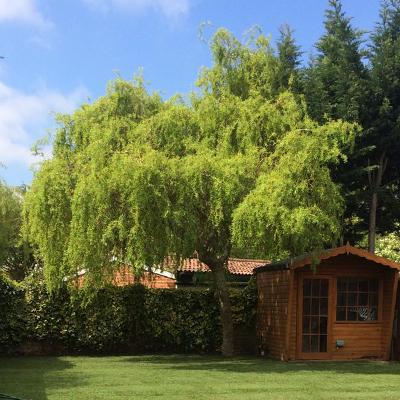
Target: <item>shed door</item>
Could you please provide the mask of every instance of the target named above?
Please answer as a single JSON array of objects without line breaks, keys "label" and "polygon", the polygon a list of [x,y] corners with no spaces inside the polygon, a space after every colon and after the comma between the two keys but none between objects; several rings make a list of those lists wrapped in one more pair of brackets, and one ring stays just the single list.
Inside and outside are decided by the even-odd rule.
[{"label": "shed door", "polygon": [[329,344],[329,304],[330,282],[329,278],[315,277],[304,277],[301,281],[299,297],[299,304],[300,308],[298,330],[298,354],[299,358],[310,359],[320,359],[329,358],[329,354],[328,350]]}]

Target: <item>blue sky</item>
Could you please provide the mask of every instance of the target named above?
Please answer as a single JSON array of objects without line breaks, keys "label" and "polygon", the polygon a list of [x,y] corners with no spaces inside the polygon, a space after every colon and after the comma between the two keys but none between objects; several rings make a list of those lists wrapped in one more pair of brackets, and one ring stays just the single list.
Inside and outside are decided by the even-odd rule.
[{"label": "blue sky", "polygon": [[[240,37],[251,26],[258,25],[275,39],[280,25],[287,22],[294,30],[297,40],[307,55],[311,52],[314,44],[323,31],[323,16],[328,0],[100,0],[0,0],[0,54],[6,58],[0,61],[0,163],[5,166],[0,168],[0,176],[10,184],[30,183],[32,176],[30,169],[37,161],[30,153],[31,145],[54,127],[53,116],[55,112],[70,112],[85,101],[92,101],[103,94],[108,81],[118,74],[129,79],[139,68],[143,68],[145,79],[166,98],[177,92],[187,92],[191,90],[199,70],[203,65],[210,65],[210,55],[206,44],[198,38],[199,27],[202,22],[209,21],[212,25],[204,31],[208,38],[217,27],[224,26]],[[367,31],[372,29],[379,13],[379,0],[343,0],[344,8],[354,19],[354,24]]]}]

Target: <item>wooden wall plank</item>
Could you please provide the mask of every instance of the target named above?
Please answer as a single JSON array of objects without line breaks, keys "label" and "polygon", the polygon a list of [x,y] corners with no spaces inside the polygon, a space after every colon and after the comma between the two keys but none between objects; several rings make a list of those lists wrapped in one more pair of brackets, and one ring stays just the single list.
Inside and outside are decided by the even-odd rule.
[{"label": "wooden wall plank", "polygon": [[266,352],[267,356],[283,360],[286,359],[285,353],[286,333],[286,325],[288,310],[289,278],[289,271],[265,271],[257,274],[257,284],[259,296],[258,306],[257,310],[258,330],[259,343]]}]

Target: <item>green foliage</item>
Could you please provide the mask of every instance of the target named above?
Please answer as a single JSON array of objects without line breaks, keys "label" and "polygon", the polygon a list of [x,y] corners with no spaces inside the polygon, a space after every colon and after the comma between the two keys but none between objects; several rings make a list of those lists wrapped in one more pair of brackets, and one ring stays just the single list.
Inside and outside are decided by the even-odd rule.
[{"label": "green foliage", "polygon": [[400,102],[400,32],[399,28],[400,14],[400,2],[396,0],[383,1],[381,11],[381,17],[372,36],[371,54],[370,58],[371,66],[371,84],[374,96],[373,106],[370,111],[372,117],[368,127],[367,143],[372,149],[370,156],[371,175],[373,176],[382,157],[386,160],[381,187],[378,188],[380,201],[378,232],[382,233],[391,231],[395,229],[395,225],[400,219],[400,209],[398,199],[400,183],[400,133],[399,124]]},{"label": "green foliage", "polygon": [[33,261],[31,255],[31,251],[26,241],[22,240],[20,236],[20,230],[22,222],[21,214],[23,197],[25,189],[24,187],[8,187],[0,178],[0,271],[5,272],[10,278],[21,281],[28,272],[32,265]]},{"label": "green foliage", "polygon": [[63,334],[69,331],[67,316],[69,315],[70,307],[69,295],[65,289],[53,293],[49,293],[44,283],[42,271],[36,267],[32,272],[25,280],[23,284],[25,295],[26,310],[25,329],[25,335],[29,341],[45,341],[50,344],[54,344],[59,342]]},{"label": "green foliage", "polygon": [[[316,120],[339,119],[358,123],[362,129],[362,134],[358,136],[354,149],[347,153],[348,162],[331,168],[333,179],[340,185],[345,202],[345,209],[343,218],[344,232],[344,240],[358,241],[370,230],[372,237],[375,231],[382,233],[393,230],[396,222],[400,217],[400,209],[398,200],[399,180],[399,135],[398,122],[400,93],[399,86],[399,27],[400,3],[396,0],[382,1],[381,18],[370,36],[368,46],[365,46],[364,33],[353,26],[353,20],[344,13],[341,0],[330,0],[325,16],[325,32],[316,44],[317,54],[308,67],[304,71],[304,92],[310,116]],[[378,197],[377,207],[372,200],[374,196]],[[378,170],[384,173],[381,180]],[[378,222],[375,228],[375,216]]]},{"label": "green foliage", "polygon": [[16,192],[7,186],[0,180],[0,265],[3,265],[6,261],[9,253],[10,247],[14,246],[18,240],[18,236],[20,220],[21,201]]},{"label": "green foliage", "polygon": [[[267,162],[274,168],[268,168],[259,178],[256,186],[234,213],[233,234],[240,246],[251,246],[256,252],[264,249],[270,257],[276,259],[288,255],[292,256],[303,253],[310,249],[317,249],[320,244],[338,239],[341,231],[340,220],[343,204],[338,187],[331,181],[329,166],[340,161],[343,156],[342,149],[355,127],[345,123],[332,123],[321,128],[312,125],[308,128],[288,134],[279,144],[276,151]],[[342,139],[336,133],[344,132]]]},{"label": "green foliage", "polygon": [[[228,355],[233,353],[232,322],[229,297],[224,277],[224,268],[233,246],[248,248],[248,239],[253,238],[255,250],[265,259],[285,252],[310,251],[323,247],[338,238],[342,201],[336,185],[332,182],[328,165],[336,162],[342,155],[343,147],[350,146],[356,126],[329,122],[320,125],[310,120],[301,97],[286,91],[291,76],[295,74],[298,52],[289,31],[284,32],[277,57],[267,38],[258,32],[245,44],[223,29],[216,32],[210,45],[215,65],[202,71],[198,81],[200,92],[192,94],[188,105],[175,99],[163,103],[158,96],[147,94],[142,80],[128,82],[118,79],[110,85],[107,95],[90,105],[85,105],[69,116],[59,117],[60,127],[55,138],[53,158],[45,163],[35,176],[24,206],[25,217],[24,232],[38,249],[38,258],[43,259],[46,282],[51,291],[62,287],[64,277],[75,276],[83,267],[86,271],[86,288],[97,289],[110,283],[114,272],[121,263],[129,263],[138,274],[147,266],[161,266],[166,257],[186,258],[196,253],[200,260],[208,265],[213,273],[221,306],[224,335],[223,352]],[[297,135],[304,130],[316,131],[319,135]],[[240,223],[232,223],[235,216]]]},{"label": "green foliage", "polygon": [[[116,108],[115,104],[130,104],[140,100],[147,105],[149,96],[134,84],[117,81],[125,90],[112,92],[92,105],[86,105],[72,116],[64,118],[56,139],[53,159],[45,162],[35,177],[25,203],[25,233],[37,247],[39,257],[43,260],[46,280],[51,289],[58,288],[65,276],[72,276],[84,267],[87,271],[87,287],[100,287],[111,280],[118,260],[129,262],[139,272],[146,265],[161,265],[166,256],[174,254],[179,258],[191,256],[195,251],[206,260],[226,260],[232,245],[231,231],[233,215],[244,199],[266,176],[275,177],[280,174],[277,161],[288,150],[295,154],[297,144],[293,143],[291,149],[280,150],[303,129],[330,133],[317,138],[330,145],[329,140],[343,141],[343,147],[334,146],[317,157],[313,153],[308,159],[304,152],[316,142],[312,135],[301,135],[304,151],[292,159],[285,154],[282,165],[296,158],[297,177],[289,172],[279,179],[287,180],[284,187],[275,184],[269,201],[278,201],[298,177],[312,164],[314,171],[307,183],[316,192],[320,183],[331,184],[328,170],[321,167],[331,162],[351,140],[354,129],[341,123],[320,126],[309,120],[303,104],[296,101],[292,94],[285,92],[266,100],[259,92],[243,100],[229,91],[217,99],[213,93],[192,97],[193,107],[166,102],[153,114],[154,107],[140,117],[132,117],[130,108],[121,115],[102,111]],[[334,229],[320,236],[312,229],[313,240],[308,246],[321,245],[337,237],[337,222]],[[333,196],[324,218],[338,219],[341,202],[339,196]],[[286,239],[299,233],[290,231],[291,225],[287,223],[287,231],[283,234],[278,249],[290,242]],[[261,254],[268,257],[276,253],[273,242]],[[322,202],[302,211],[314,215],[314,206],[323,207]],[[277,202],[269,206],[281,209],[287,205]],[[257,224],[261,236],[265,234],[265,225]],[[302,235],[310,235],[306,223],[301,230]],[[139,89],[142,97],[130,99]],[[300,217],[296,230],[306,220]],[[286,208],[286,215],[291,214],[292,209]],[[299,248],[286,248],[287,252]],[[327,227],[324,221],[319,227]]]},{"label": "green foliage", "polygon": [[[69,224],[71,216],[70,205],[70,194],[72,189],[73,177],[70,164],[63,158],[54,158],[44,162],[35,179],[35,183],[30,189],[25,199],[24,206],[24,221],[23,230],[26,238],[35,237],[36,239],[32,242],[37,250],[37,257],[46,265],[45,272],[48,282],[52,282],[55,286],[62,283],[56,278],[59,276],[65,276],[65,261],[64,250],[69,238]],[[30,224],[26,223],[29,214]],[[34,197],[36,201],[29,201]]]},{"label": "green foliage", "polygon": [[392,232],[385,235],[378,235],[376,239],[376,254],[387,258],[400,263],[400,236],[399,232]]},{"label": "green foliage", "polygon": [[299,46],[297,45],[293,34],[293,30],[287,25],[283,25],[280,29],[280,36],[277,42],[278,58],[277,81],[278,86],[282,90],[292,89],[295,92],[301,92],[300,81],[300,57],[302,53]]},{"label": "green foliage", "polygon": [[[385,257],[394,261],[400,263],[400,227],[398,224],[396,227],[396,231],[390,232],[385,234],[381,234],[377,235],[376,240],[376,246],[375,253],[380,256]],[[368,248],[368,239],[366,236],[359,244],[361,247]]]},{"label": "green foliage", "polygon": [[25,315],[24,292],[17,284],[0,274],[0,352],[5,353],[9,351],[14,350],[23,339],[26,332],[25,327]]},{"label": "green foliage", "polygon": [[351,24],[351,19],[346,16],[342,9],[342,4],[340,0],[330,0],[325,19],[325,33],[316,44],[318,55],[306,72],[305,87],[305,93],[309,106],[311,116],[317,120],[322,121],[327,118],[342,119],[354,122],[360,122],[368,95],[367,70],[363,63],[364,53],[361,49],[362,41],[362,32],[354,28]]},{"label": "green foliage", "polygon": [[[122,287],[108,286],[93,292],[88,297],[81,289],[71,294],[65,287],[58,291],[48,292],[41,271],[36,269],[24,283],[23,288],[17,287],[5,279],[0,279],[0,353],[15,352],[25,343],[41,343],[53,351],[94,353],[161,352],[216,352],[221,346],[221,325],[217,298],[212,290],[190,290],[184,289],[172,290],[148,289],[141,285]],[[254,333],[257,295],[254,282],[243,290],[235,289],[231,290],[235,327]]]},{"label": "green foliage", "polygon": [[277,94],[276,80],[278,61],[267,37],[254,30],[251,33],[248,42],[244,44],[237,39],[232,33],[222,28],[217,31],[213,37],[210,45],[214,63],[213,67],[203,69],[197,83],[204,91],[218,98],[228,93],[243,99],[250,97],[256,91],[265,98],[270,98]]},{"label": "green foliage", "polygon": [[231,293],[232,309],[234,316],[234,320],[236,327],[241,327],[246,328],[251,330],[254,329],[254,325],[256,320],[257,306],[257,296],[258,296],[256,284],[256,278],[254,274],[249,281],[244,289],[240,290],[232,290]]}]

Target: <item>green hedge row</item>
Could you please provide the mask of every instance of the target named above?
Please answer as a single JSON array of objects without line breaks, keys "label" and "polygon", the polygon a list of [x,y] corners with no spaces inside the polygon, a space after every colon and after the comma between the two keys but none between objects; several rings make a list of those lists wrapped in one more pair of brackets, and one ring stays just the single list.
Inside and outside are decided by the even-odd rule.
[{"label": "green hedge row", "polygon": [[26,331],[25,304],[24,291],[6,278],[0,275],[0,351],[3,349],[7,350],[16,348],[22,340]]},{"label": "green hedge row", "polygon": [[[0,277],[0,353],[12,353],[21,351],[27,343],[43,344],[47,346],[45,352],[57,351],[64,353],[129,353],[152,352],[211,352],[218,351],[221,343],[221,326],[217,299],[211,289],[194,290],[148,289],[141,285],[122,287],[107,287],[89,295],[79,290],[72,297],[67,290],[62,290],[56,294],[48,294],[41,278],[37,274],[28,279],[20,289]],[[231,290],[231,294],[235,324],[238,329],[244,328],[250,331],[254,328],[256,295],[254,285],[250,284],[247,288]]]}]

